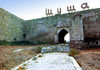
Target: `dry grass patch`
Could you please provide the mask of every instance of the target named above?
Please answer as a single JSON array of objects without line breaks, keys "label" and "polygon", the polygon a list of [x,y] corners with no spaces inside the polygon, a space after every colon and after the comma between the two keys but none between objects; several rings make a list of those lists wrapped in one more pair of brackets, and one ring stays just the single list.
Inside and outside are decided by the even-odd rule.
[{"label": "dry grass patch", "polygon": [[[1,44],[0,49],[0,70],[9,70],[14,67],[17,66],[22,63],[26,61],[27,60],[28,60],[33,57],[39,53],[40,53],[40,51],[41,47],[45,47],[49,45],[38,45],[24,46],[2,46]],[[14,52],[12,51],[17,50],[19,49],[24,49],[22,51]]]},{"label": "dry grass patch", "polygon": [[75,57],[77,55],[79,55],[80,51],[76,49],[71,49],[69,53],[70,56]]},{"label": "dry grass patch", "polygon": [[79,55],[75,57],[75,58],[79,64],[81,66],[83,70],[100,70],[100,49],[91,49],[87,50],[82,50]]}]

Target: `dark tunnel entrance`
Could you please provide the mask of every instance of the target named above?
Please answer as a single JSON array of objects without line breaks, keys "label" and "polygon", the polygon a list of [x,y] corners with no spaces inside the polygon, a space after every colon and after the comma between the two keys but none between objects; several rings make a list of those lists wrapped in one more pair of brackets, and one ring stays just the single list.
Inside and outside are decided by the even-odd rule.
[{"label": "dark tunnel entrance", "polygon": [[62,29],[59,33],[58,38],[58,42],[61,43],[65,43],[67,41],[64,41],[64,38],[68,32],[69,31],[67,31],[64,29]]}]

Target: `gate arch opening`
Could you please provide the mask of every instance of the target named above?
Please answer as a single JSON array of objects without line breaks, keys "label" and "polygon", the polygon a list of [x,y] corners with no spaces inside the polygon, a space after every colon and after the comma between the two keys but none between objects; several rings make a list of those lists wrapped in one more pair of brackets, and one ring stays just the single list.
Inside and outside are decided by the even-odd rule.
[{"label": "gate arch opening", "polygon": [[59,33],[58,38],[58,42],[61,43],[69,43],[70,41],[70,35],[68,31],[64,29],[62,29]]}]

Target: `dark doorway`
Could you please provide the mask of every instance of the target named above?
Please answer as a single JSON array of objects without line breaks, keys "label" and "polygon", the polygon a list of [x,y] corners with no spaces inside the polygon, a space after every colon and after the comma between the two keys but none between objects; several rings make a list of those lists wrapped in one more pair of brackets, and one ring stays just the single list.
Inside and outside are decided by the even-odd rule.
[{"label": "dark doorway", "polygon": [[23,38],[25,39],[26,38],[26,34],[23,34]]},{"label": "dark doorway", "polygon": [[14,41],[16,41],[16,38],[14,38]]},{"label": "dark doorway", "polygon": [[65,43],[64,39],[65,35],[69,32],[64,29],[62,29],[59,33],[58,39],[59,37],[58,41],[59,39],[59,43]]}]

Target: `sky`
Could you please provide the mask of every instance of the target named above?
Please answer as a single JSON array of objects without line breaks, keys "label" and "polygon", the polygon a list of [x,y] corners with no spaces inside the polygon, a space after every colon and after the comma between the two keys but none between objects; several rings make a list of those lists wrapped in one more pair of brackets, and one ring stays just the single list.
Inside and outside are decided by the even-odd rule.
[{"label": "sky", "polygon": [[66,39],[66,42],[70,42],[70,35],[71,34],[67,33],[64,38],[65,41]]},{"label": "sky", "polygon": [[87,2],[90,8],[90,9],[95,8],[100,8],[100,3],[99,5],[100,1],[100,0],[0,0],[0,7],[13,14],[25,20],[34,19],[44,17],[46,17],[45,13],[45,9],[48,8],[48,9],[52,9],[54,15],[55,14],[57,13],[57,8],[62,8],[62,13],[68,13],[67,10],[67,6],[74,5],[75,5],[76,11],[84,10],[81,8],[81,4],[85,2]]}]

